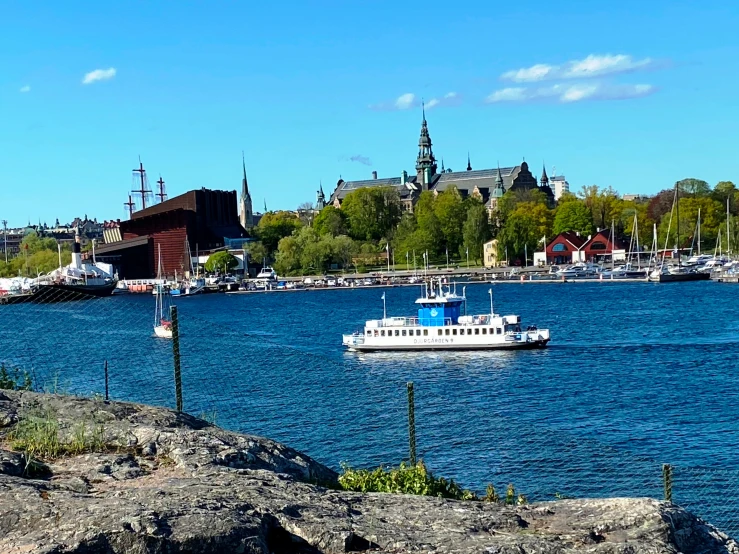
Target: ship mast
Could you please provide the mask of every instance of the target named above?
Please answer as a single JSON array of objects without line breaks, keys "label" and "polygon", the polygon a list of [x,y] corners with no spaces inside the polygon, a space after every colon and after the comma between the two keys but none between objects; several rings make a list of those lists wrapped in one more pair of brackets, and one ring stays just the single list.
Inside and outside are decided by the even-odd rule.
[{"label": "ship mast", "polygon": [[[146,202],[147,198],[152,191],[148,187],[146,176],[146,172],[139,157],[139,168],[133,170],[134,176],[134,180],[139,180],[141,184],[133,186],[140,186],[139,190],[135,189],[131,193],[140,195],[141,199],[141,203],[142,209],[146,209]],[[138,173],[138,177],[134,174]]]},{"label": "ship mast", "polygon": [[158,191],[156,195],[159,199],[159,203],[163,202],[167,199],[167,195],[165,191],[165,186],[164,188],[165,183],[160,175],[158,182],[157,180],[156,182],[158,186]]},{"label": "ship mast", "polygon": [[132,217],[134,210],[135,205],[132,199],[132,197],[129,193],[128,198],[128,202],[124,202],[124,207],[125,205],[128,209],[129,215],[129,219],[132,219]]}]

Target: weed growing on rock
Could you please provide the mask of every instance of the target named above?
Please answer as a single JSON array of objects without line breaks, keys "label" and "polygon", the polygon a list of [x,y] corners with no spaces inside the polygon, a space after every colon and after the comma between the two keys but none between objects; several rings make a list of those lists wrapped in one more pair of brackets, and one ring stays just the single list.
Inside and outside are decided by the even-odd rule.
[{"label": "weed growing on rock", "polygon": [[106,450],[105,431],[103,424],[91,425],[84,421],[79,422],[72,430],[70,438],[66,440],[60,439],[60,430],[57,415],[52,409],[48,409],[32,411],[22,417],[8,435],[11,447],[15,450],[24,452],[26,458],[30,463],[35,460],[48,460],[58,458],[65,455],[73,455]]},{"label": "weed growing on rock", "polygon": [[460,487],[454,480],[434,477],[420,460],[417,465],[413,466],[402,462],[398,468],[386,468],[382,467],[372,470],[359,470],[353,469],[346,464],[342,464],[342,472],[339,478],[339,483],[343,490],[361,492],[377,492],[441,497],[462,500],[480,500],[492,503],[501,503],[509,505],[523,505],[528,503],[525,496],[521,494],[517,495],[513,484],[509,484],[507,488],[505,498],[501,499],[492,484],[488,484],[485,496],[480,498],[472,491]]},{"label": "weed growing on rock", "polygon": [[339,478],[339,482],[344,490],[363,492],[379,492],[405,494],[409,494],[466,500],[478,499],[474,493],[460,487],[452,479],[448,480],[442,477],[435,478],[420,460],[414,467],[404,462],[397,468],[385,468],[381,467],[373,470],[356,470],[346,465],[342,465],[342,473]]},{"label": "weed growing on rock", "polygon": [[28,391],[33,390],[33,382],[30,374],[26,370],[22,371],[17,368],[9,369],[4,363],[0,363],[0,389],[13,390],[23,390]]}]

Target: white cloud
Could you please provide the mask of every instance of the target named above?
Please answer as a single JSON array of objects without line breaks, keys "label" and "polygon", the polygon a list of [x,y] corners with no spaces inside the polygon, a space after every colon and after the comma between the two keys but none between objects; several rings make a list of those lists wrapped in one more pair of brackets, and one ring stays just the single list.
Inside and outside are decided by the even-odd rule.
[{"label": "white cloud", "polygon": [[500,79],[517,82],[526,82],[544,80],[557,67],[544,64],[537,64],[531,67],[515,70],[511,70],[504,73]]},{"label": "white cloud", "polygon": [[[391,101],[370,105],[369,108],[375,110],[406,110],[421,107],[421,100],[413,93],[408,92],[403,94]],[[456,92],[448,92],[442,96],[432,98],[424,102],[425,108],[430,109],[437,107],[457,105],[461,102],[461,96]]]},{"label": "white cloud", "polygon": [[415,95],[412,93],[405,93],[400,96],[396,99],[394,104],[396,109],[400,110],[404,110],[409,109],[413,107],[417,104]]},{"label": "white cloud", "polygon": [[521,87],[510,87],[495,91],[486,98],[486,102],[490,103],[510,101],[519,101],[526,100],[528,89]]},{"label": "white cloud", "polygon": [[30,85],[23,85],[19,90],[19,92],[24,93],[30,92],[31,88]]},{"label": "white cloud", "polygon": [[589,100],[617,100],[643,97],[654,93],[657,89],[652,85],[645,84],[631,85],[624,85],[604,83],[589,83],[585,84],[574,84],[570,85],[558,84],[545,87],[511,87],[498,90],[487,97],[486,102],[490,103],[507,102],[555,101],[561,103],[571,103]]},{"label": "white cloud", "polygon": [[652,68],[656,63],[650,58],[636,60],[632,56],[623,54],[613,55],[609,54],[601,55],[592,55],[580,60],[572,60],[560,65],[537,64],[530,67],[507,71],[501,75],[501,80],[516,82],[535,82],[543,80],[585,78],[616,74]]},{"label": "white cloud", "polygon": [[107,69],[97,69],[92,71],[85,74],[82,83],[85,84],[91,84],[98,81],[107,80],[112,79],[116,74],[116,69],[111,67]]}]

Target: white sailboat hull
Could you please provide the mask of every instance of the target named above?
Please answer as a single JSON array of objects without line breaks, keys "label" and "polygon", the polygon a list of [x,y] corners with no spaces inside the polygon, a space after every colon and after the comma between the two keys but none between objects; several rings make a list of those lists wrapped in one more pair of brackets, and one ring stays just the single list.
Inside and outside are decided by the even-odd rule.
[{"label": "white sailboat hull", "polygon": [[166,327],[162,325],[154,327],[154,332],[157,337],[171,339],[172,337],[172,331],[171,327]]}]

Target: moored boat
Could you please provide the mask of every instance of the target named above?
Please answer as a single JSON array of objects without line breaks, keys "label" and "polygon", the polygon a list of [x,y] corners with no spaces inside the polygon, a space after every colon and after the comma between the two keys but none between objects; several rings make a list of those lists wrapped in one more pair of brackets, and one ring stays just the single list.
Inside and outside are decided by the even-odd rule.
[{"label": "moored boat", "polygon": [[490,289],[490,314],[470,315],[460,313],[466,305],[465,291],[460,295],[439,281],[432,281],[424,287],[424,295],[416,300],[418,312],[416,317],[387,317],[385,309],[382,320],[367,320],[363,331],[343,336],[343,345],[354,351],[460,350],[521,349],[543,348],[550,340],[549,329],[538,329],[532,325],[523,330],[520,315],[497,315],[493,309],[492,289]]}]

